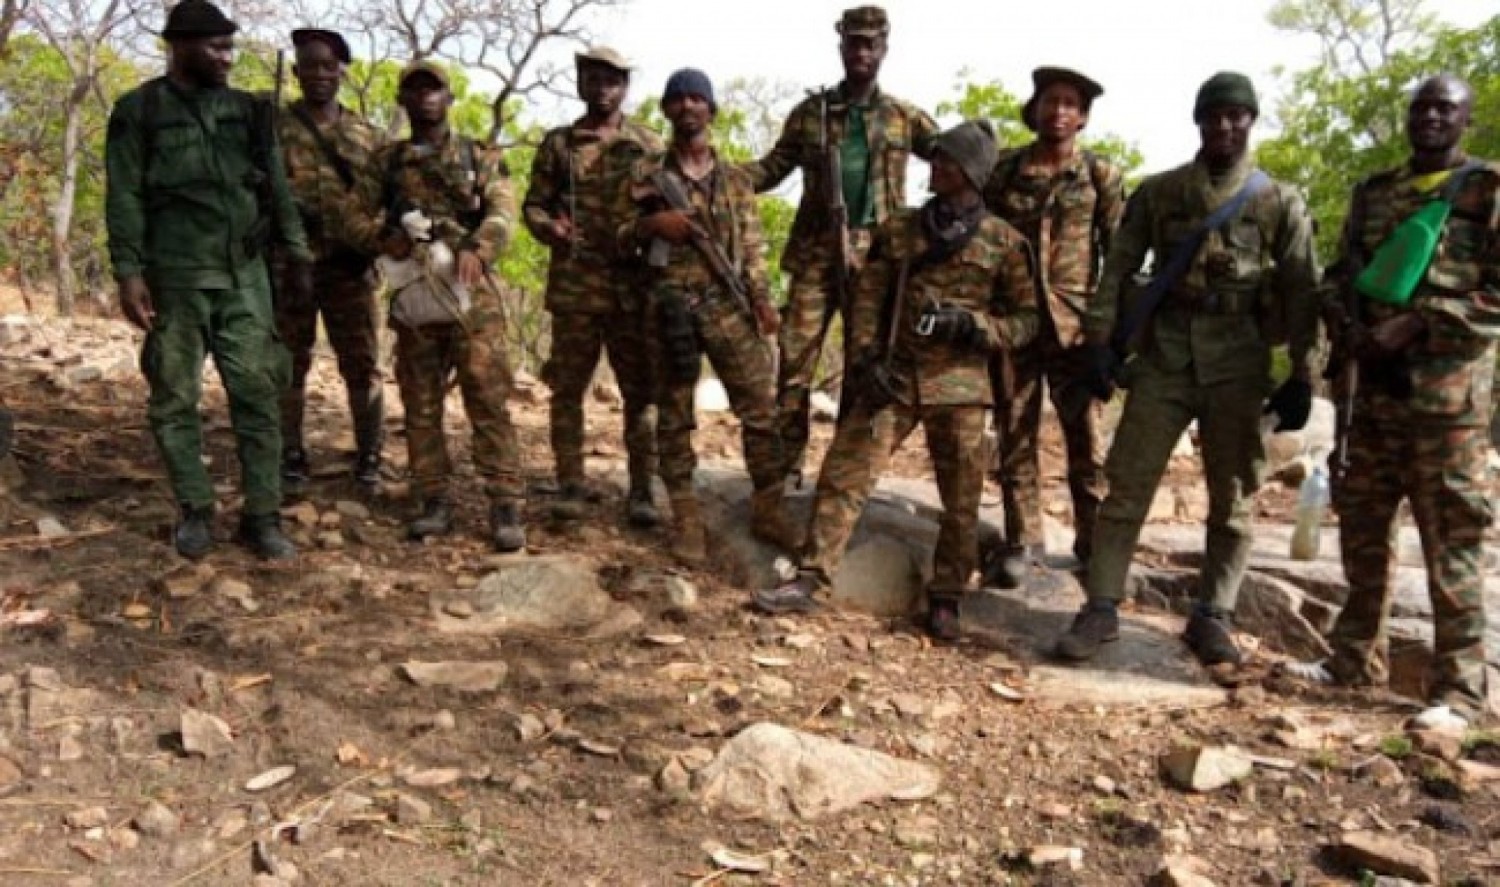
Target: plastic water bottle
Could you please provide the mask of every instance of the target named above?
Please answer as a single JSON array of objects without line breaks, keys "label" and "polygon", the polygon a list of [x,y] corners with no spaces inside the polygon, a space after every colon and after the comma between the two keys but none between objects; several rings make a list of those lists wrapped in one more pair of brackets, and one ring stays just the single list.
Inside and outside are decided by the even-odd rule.
[{"label": "plastic water bottle", "polygon": [[1309,561],[1314,560],[1319,556],[1321,537],[1321,524],[1330,501],[1330,487],[1326,467],[1321,464],[1316,464],[1300,486],[1295,528],[1291,538],[1290,557],[1295,560]]}]

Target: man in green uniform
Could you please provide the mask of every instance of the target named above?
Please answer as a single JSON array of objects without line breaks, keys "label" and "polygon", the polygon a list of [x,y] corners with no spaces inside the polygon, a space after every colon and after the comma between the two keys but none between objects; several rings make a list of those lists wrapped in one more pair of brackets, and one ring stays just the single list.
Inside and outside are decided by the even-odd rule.
[{"label": "man in green uniform", "polygon": [[[1129,393],[1105,468],[1109,491],[1098,512],[1085,585],[1089,601],[1057,646],[1059,656],[1081,661],[1118,636],[1117,602],[1121,599],[1138,536],[1172,450],[1190,422],[1196,418],[1210,503],[1198,602],[1183,637],[1203,664],[1237,663],[1241,657],[1231,635],[1231,618],[1251,547],[1252,497],[1263,481],[1264,456],[1259,424],[1270,385],[1271,345],[1289,337],[1293,374],[1272,396],[1268,409],[1278,414],[1282,430],[1300,429],[1309,415],[1317,336],[1316,269],[1309,217],[1297,193],[1256,171],[1247,145],[1259,105],[1252,83],[1240,73],[1216,73],[1200,87],[1193,112],[1202,144],[1196,159],[1176,169],[1147,179],[1132,196],[1111,245],[1095,299],[1089,305],[1083,325],[1090,342],[1091,387],[1101,399],[1112,395],[1118,349],[1111,344],[1119,312],[1135,322],[1144,296],[1121,308],[1122,291],[1150,252],[1167,289],[1149,321],[1145,349],[1128,365]],[[1223,207],[1236,211],[1204,233],[1212,214]],[[1176,260],[1186,266],[1180,275],[1163,271]],[[1192,255],[1174,258],[1185,242]]]},{"label": "man in green uniform", "polygon": [[379,327],[369,250],[336,237],[330,218],[347,209],[347,198],[352,196],[372,214],[378,211],[381,178],[374,157],[384,139],[380,130],[338,102],[338,93],[352,55],[346,40],[335,31],[308,28],[291,32],[297,58],[293,69],[303,95],[279,116],[279,137],[290,186],[315,255],[313,299],[278,298],[276,313],[280,336],[292,353],[292,380],[281,398],[283,448],[282,475],[288,493],[296,492],[309,478],[309,465],[303,438],[307,375],[310,369],[320,316],[346,387],[356,443],[355,478],[366,486],[378,483],[383,439],[383,385],[378,365]]},{"label": "man in green uniform", "polygon": [[[1357,379],[1352,415],[1341,416],[1343,465],[1335,460],[1334,503],[1340,517],[1340,544],[1350,594],[1329,638],[1335,655],[1328,662],[1295,664],[1288,671],[1309,679],[1359,685],[1384,684],[1388,677],[1387,640],[1395,533],[1401,500],[1408,500],[1422,540],[1435,625],[1435,660],[1426,723],[1472,724],[1485,713],[1486,673],[1483,536],[1494,518],[1486,487],[1489,425],[1500,310],[1500,164],[1466,157],[1460,143],[1471,122],[1474,95],[1469,85],[1450,75],[1423,81],[1407,106],[1407,135],[1413,154],[1406,165],[1376,174],[1355,187],[1341,242],[1343,252],[1331,271],[1327,308],[1343,334],[1339,356],[1355,373],[1340,376],[1339,408],[1348,410],[1349,385]],[[1425,270],[1403,305],[1377,300],[1380,279],[1360,276],[1399,224],[1441,196],[1453,206]],[[1353,315],[1344,295],[1354,292]]]},{"label": "man in green uniform", "polygon": [[560,492],[554,515],[567,519],[580,517],[591,494],[585,482],[583,446],[585,433],[583,401],[602,351],[606,352],[621,391],[629,476],[627,516],[636,526],[655,526],[660,520],[650,489],[656,463],[656,442],[651,409],[653,395],[648,346],[644,339],[641,282],[637,269],[614,260],[614,233],[608,215],[621,178],[640,157],[661,151],[662,139],[648,127],[624,117],[621,108],[629,86],[630,64],[613,49],[598,47],[576,56],[578,91],[587,111],[576,122],[547,132],[536,153],[522,217],[532,234],[551,249],[545,305],[552,315],[551,349],[542,376],[551,388],[551,440]]},{"label": "man in green uniform", "polygon": [[378,160],[384,176],[385,207],[383,250],[394,258],[424,261],[423,279],[442,289],[441,299],[422,287],[401,288],[393,297],[392,325],[396,333],[396,373],[404,408],[412,488],[423,512],[408,525],[408,535],[416,540],[448,533],[453,520],[452,472],[443,425],[444,405],[451,377],[456,379],[473,432],[473,461],[489,502],[491,542],[498,551],[513,552],[526,546],[522,514],[525,490],[518,439],[507,408],[514,384],[506,346],[502,295],[492,268],[514,232],[516,209],[510,175],[498,150],[474,142],[451,129],[448,116],[453,100],[447,73],[437,63],[415,62],[402,71],[397,95],[412,127],[410,138],[385,147]]},{"label": "man in green uniform", "polygon": [[707,558],[705,531],[693,486],[696,457],[693,449],[694,397],[702,360],[706,356],[723,384],[742,431],[744,459],[753,485],[751,531],[759,539],[785,547],[789,541],[781,510],[783,488],[775,419],[774,360],[767,337],[775,334],[778,318],[769,298],[763,239],[754,192],[744,171],[724,164],[711,144],[709,127],[717,111],[711,80],[699,70],[683,68],[668,78],[661,107],[672,126],[670,146],[637,162],[617,196],[617,248],[621,256],[644,261],[650,273],[649,297],[654,314],[660,474],[670,498],[674,522],[672,550],[680,560],[695,566]]},{"label": "man in green uniform", "polygon": [[1037,339],[1024,349],[1003,353],[994,366],[999,457],[997,478],[1003,494],[1006,544],[987,564],[986,582],[1004,588],[1020,587],[1030,563],[1040,563],[1043,551],[1038,448],[1044,383],[1055,407],[1065,442],[1075,533],[1074,552],[1082,564],[1089,559],[1094,518],[1103,492],[1102,454],[1097,432],[1098,407],[1087,397],[1063,404],[1059,393],[1076,391],[1087,367],[1082,319],[1097,286],[1100,267],[1124,208],[1123,174],[1117,166],[1081,148],[1077,140],[1103,87],[1085,75],[1067,68],[1043,67],[1033,71],[1034,92],[1022,110],[1023,122],[1038,135],[1033,143],[1001,154],[984,192],[988,208],[1022,232],[1034,247],[1041,323]]},{"label": "man in green uniform", "polygon": [[802,170],[802,195],[783,254],[782,269],[791,277],[779,340],[778,408],[785,461],[784,474],[800,474],[809,432],[809,397],[825,338],[834,315],[845,311],[848,283],[864,259],[872,231],[905,206],[906,170],[911,154],[930,159],[937,125],[928,113],[879,89],[877,79],[888,50],[889,21],[885,10],[874,5],[846,9],[836,27],[845,77],[838,86],[816,92],[793,108],[774,147],[766,156],[746,167],[758,193],[775,188],[794,170]]},{"label": "man in green uniform", "polygon": [[819,475],[814,509],[795,578],[775,588],[757,590],[753,602],[771,614],[814,609],[817,595],[829,586],[864,505],[897,446],[919,426],[924,430],[944,508],[934,558],[926,626],[940,640],[958,637],[960,604],[977,563],[978,510],[984,475],[982,432],[992,399],[988,365],[992,352],[1025,346],[1036,334],[1038,313],[1029,245],[1012,226],[985,210],[980,190],[993,169],[997,148],[988,124],[965,123],[937,137],[930,183],[934,196],[921,210],[902,210],[877,230],[868,263],[857,279],[850,310],[851,363],[844,411]]},{"label": "man in green uniform", "polygon": [[290,255],[287,298],[310,298],[312,260],[276,147],[269,104],[227,86],[237,26],[206,0],[184,0],[171,10],[163,34],[169,53],[168,73],[120,97],[111,114],[106,145],[109,248],[125,317],[148,333],[141,364],[150,386],[148,416],[182,513],[173,537],[178,551],[190,559],[205,556],[212,547],[213,486],[203,464],[200,410],[202,360],[212,353],[226,389],[241,467],[245,501],[238,536],[262,558],[292,558],[296,551],[279,529],[281,436],[276,405],[287,376],[287,356],[276,336],[265,252],[274,238]]}]

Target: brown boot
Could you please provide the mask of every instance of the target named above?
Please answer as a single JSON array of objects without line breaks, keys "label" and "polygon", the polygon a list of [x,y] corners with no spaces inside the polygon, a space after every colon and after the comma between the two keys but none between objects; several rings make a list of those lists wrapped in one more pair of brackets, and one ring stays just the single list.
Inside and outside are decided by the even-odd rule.
[{"label": "brown boot", "polygon": [[671,546],[672,555],[687,566],[700,566],[707,561],[706,534],[698,501],[693,493],[671,496],[674,536]]},{"label": "brown boot", "polygon": [[797,540],[784,514],[782,486],[778,485],[754,491],[751,501],[751,535],[758,540],[790,552],[796,550]]}]

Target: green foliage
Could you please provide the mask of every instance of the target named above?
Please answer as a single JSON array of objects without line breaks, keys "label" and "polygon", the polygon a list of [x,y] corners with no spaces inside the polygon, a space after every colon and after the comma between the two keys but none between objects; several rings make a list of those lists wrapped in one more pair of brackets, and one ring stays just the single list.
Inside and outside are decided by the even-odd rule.
[{"label": "green foliage", "polygon": [[1404,734],[1393,734],[1382,737],[1377,748],[1382,754],[1394,760],[1401,760],[1411,755],[1413,751],[1413,744],[1410,738]]}]

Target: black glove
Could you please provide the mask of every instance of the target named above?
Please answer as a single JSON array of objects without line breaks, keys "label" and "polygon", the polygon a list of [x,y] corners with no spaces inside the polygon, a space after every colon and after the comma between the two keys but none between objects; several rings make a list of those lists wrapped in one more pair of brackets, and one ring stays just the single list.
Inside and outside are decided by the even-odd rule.
[{"label": "black glove", "polygon": [[315,293],[313,262],[293,259],[288,263],[285,277],[287,291],[286,295],[292,302],[305,304],[313,300]]},{"label": "black glove", "polygon": [[922,316],[918,328],[920,333],[935,340],[973,349],[984,349],[988,347],[988,334],[978,323],[971,312],[955,306],[943,306],[927,310]]},{"label": "black glove", "polygon": [[1312,400],[1312,387],[1309,382],[1293,377],[1284,382],[1269,398],[1263,410],[1263,415],[1275,413],[1279,421],[1273,430],[1276,432],[1298,431],[1305,427],[1311,412]]},{"label": "black glove", "polygon": [[870,414],[881,411],[900,399],[901,381],[884,362],[867,355],[852,362],[845,378],[845,400],[851,404],[856,404]]},{"label": "black glove", "polygon": [[1101,401],[1108,401],[1113,397],[1116,386],[1116,379],[1120,366],[1120,361],[1113,348],[1106,344],[1092,344],[1085,346],[1087,362],[1084,385],[1095,398]]}]

